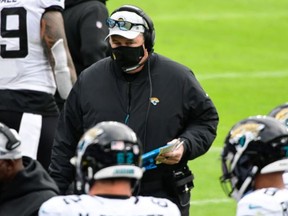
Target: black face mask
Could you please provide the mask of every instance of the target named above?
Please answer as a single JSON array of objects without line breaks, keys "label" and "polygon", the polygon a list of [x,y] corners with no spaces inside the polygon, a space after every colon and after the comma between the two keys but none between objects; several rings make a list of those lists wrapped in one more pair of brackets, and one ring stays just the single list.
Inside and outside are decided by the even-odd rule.
[{"label": "black face mask", "polygon": [[144,55],[144,49],[142,44],[141,46],[137,47],[133,47],[121,46],[116,48],[112,48],[111,56],[113,60],[115,60],[119,66],[123,69],[124,72],[128,72],[132,70],[134,70],[140,66],[139,63],[143,57]]}]

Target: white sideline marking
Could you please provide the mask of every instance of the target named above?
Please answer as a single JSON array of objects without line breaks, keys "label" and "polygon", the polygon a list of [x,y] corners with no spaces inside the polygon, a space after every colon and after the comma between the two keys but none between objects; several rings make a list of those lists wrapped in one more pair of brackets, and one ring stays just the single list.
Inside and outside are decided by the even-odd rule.
[{"label": "white sideline marking", "polygon": [[287,18],[288,16],[287,12],[267,13],[261,13],[253,11],[254,12],[246,13],[214,13],[216,14],[208,13],[197,13],[182,15],[184,14],[176,14],[178,13],[171,15],[160,15],[158,16],[156,15],[153,20],[162,21],[183,21],[183,19],[187,19],[192,20],[190,19],[203,20],[210,20],[231,19],[251,19],[260,18],[258,19],[267,18]]},{"label": "white sideline marking", "polygon": [[213,73],[205,75],[201,74],[196,75],[197,79],[201,80],[214,79],[220,79],[227,78],[225,79],[234,78],[247,77],[247,78],[251,77],[262,78],[271,78],[275,77],[279,78],[280,77],[284,77],[288,76],[288,71],[266,71],[262,72],[252,72],[250,73],[246,72],[242,72],[234,73],[236,72],[228,73],[219,73],[213,74]]},{"label": "white sideline marking", "polygon": [[208,151],[207,153],[211,152],[212,153],[218,152],[216,153],[220,152],[219,153],[222,151],[223,147],[214,147],[212,146]]},{"label": "white sideline marking", "polygon": [[[193,195],[190,202],[191,207],[192,206],[199,205],[214,204],[225,203],[230,203],[234,202],[234,200],[230,198],[219,198],[209,199],[197,200],[193,200]],[[220,153],[222,149],[222,147],[214,147],[212,146],[207,153]]]},{"label": "white sideline marking", "polygon": [[231,199],[227,198],[220,198],[218,199],[214,199],[198,200],[194,200],[190,201],[190,205],[192,206],[195,205],[199,205],[214,204],[225,203],[229,203],[234,202],[234,200],[230,198]]}]

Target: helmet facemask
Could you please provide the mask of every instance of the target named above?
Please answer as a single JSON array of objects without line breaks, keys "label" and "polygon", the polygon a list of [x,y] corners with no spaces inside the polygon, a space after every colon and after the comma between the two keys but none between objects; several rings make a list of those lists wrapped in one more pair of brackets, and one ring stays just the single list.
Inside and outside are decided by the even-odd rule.
[{"label": "helmet facemask", "polygon": [[[276,162],[276,165],[271,168],[271,165],[269,172],[276,172],[280,170],[283,171],[288,168],[281,159],[287,158],[288,135],[287,129],[270,117],[268,119],[259,117],[252,119],[249,118],[237,124],[231,130],[226,139],[224,148],[221,155],[222,163],[222,174],[220,180],[223,190],[228,196],[233,198],[237,201],[246,193],[251,190],[254,190],[254,180],[256,175],[261,172],[262,168]],[[277,165],[276,161],[282,161]]]}]

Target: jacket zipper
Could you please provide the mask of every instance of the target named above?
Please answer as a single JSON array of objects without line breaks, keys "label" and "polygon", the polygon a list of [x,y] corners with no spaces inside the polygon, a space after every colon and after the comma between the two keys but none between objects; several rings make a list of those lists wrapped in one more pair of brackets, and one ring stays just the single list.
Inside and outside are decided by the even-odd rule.
[{"label": "jacket zipper", "polygon": [[128,82],[128,89],[127,93],[128,97],[128,102],[127,107],[125,121],[125,123],[127,126],[129,121],[131,109],[131,82]]}]

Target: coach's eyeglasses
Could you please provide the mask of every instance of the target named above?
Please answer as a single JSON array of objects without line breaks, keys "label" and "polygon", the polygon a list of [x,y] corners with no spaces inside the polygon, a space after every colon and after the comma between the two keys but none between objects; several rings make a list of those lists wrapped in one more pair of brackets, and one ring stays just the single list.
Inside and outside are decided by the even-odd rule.
[{"label": "coach's eyeglasses", "polygon": [[110,18],[109,17],[106,21],[107,26],[110,28],[112,28],[116,26],[117,25],[120,30],[126,31],[131,30],[133,26],[138,26],[140,25],[144,27],[144,29],[146,29],[145,25],[138,23],[133,23],[126,21],[120,21],[114,20]]}]

